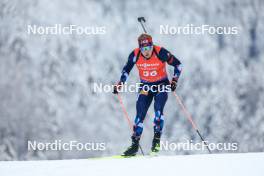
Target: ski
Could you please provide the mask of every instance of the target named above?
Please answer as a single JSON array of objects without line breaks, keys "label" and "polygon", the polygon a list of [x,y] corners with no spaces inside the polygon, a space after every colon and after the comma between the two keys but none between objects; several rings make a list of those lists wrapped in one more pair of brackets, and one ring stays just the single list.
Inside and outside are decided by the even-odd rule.
[{"label": "ski", "polygon": [[132,158],[139,157],[143,157],[143,155],[128,156],[117,155],[113,155],[113,156],[100,157],[88,158],[89,159],[97,159],[95,160],[100,159],[117,159]]},{"label": "ski", "polygon": [[150,152],[149,154],[145,155],[139,155],[129,156],[117,155],[109,156],[101,157],[87,158],[90,159],[96,160],[103,159],[120,159],[135,158],[144,157],[146,158],[155,157],[159,156],[157,152]]}]

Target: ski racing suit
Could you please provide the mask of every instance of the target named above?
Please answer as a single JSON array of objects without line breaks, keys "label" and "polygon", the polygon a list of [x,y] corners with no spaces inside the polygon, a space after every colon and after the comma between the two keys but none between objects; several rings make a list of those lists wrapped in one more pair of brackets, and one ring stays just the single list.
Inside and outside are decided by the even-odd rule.
[{"label": "ski racing suit", "polygon": [[[182,64],[177,58],[164,48],[159,46],[154,45],[152,55],[149,59],[145,59],[141,53],[139,47],[132,51],[128,58],[128,60],[126,64],[123,68],[121,77],[119,82],[125,83],[132,68],[136,65],[138,69],[139,73],[140,80],[142,85],[170,85],[166,69],[166,63],[174,67],[174,73],[173,78],[178,79],[181,73]],[[154,109],[155,113],[154,122],[154,133],[161,133],[164,125],[164,121],[163,110],[168,97],[168,92],[166,91],[158,92],[160,91],[146,91],[142,89],[139,89],[139,93],[136,105],[136,116],[134,121],[133,132],[133,136],[139,139],[143,131],[143,122],[147,113],[148,109],[151,103],[154,98]]]}]

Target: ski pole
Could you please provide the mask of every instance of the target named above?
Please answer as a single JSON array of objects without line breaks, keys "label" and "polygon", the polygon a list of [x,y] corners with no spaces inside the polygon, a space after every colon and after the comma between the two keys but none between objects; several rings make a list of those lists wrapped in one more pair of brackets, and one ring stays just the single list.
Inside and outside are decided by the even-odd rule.
[{"label": "ski pole", "polygon": [[138,21],[141,25],[145,33],[147,33],[147,32],[144,26],[143,22],[147,22],[146,21],[144,17],[138,17]]},{"label": "ski pole", "polygon": [[[132,131],[133,131],[133,127],[132,122],[131,122],[128,114],[122,100],[121,96],[118,94],[117,95],[118,99],[121,107],[124,113],[126,119],[128,123],[131,130]],[[142,148],[140,144],[139,143],[139,147],[142,154],[144,157],[144,153]]]},{"label": "ski pole", "polygon": [[[179,96],[174,92],[174,94],[176,98],[176,99],[180,105],[184,112],[186,116],[192,125],[192,126],[195,130],[201,139],[203,143],[204,142],[205,143],[207,148],[210,154],[211,152],[211,150],[209,148],[207,143],[204,139],[199,131],[198,127],[196,125],[193,120],[191,115],[187,110],[183,104]],[[143,22],[145,23],[146,21],[144,17],[138,17],[138,23],[139,21],[145,33],[147,33],[147,32],[143,23]]]},{"label": "ski pole", "polygon": [[201,139],[202,141],[206,146],[210,154],[212,153],[208,146],[207,142],[204,139],[199,131],[199,130],[196,124],[195,124],[191,115],[187,110],[183,103],[182,102],[180,98],[176,93],[177,92],[173,92],[174,96],[175,96],[177,101],[182,109],[187,118],[191,124],[192,126],[195,130]]}]

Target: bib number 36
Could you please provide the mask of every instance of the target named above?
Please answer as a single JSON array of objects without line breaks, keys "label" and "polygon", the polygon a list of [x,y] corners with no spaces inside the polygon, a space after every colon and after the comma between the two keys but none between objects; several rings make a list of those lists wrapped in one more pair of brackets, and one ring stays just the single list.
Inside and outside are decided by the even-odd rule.
[{"label": "bib number 36", "polygon": [[143,75],[146,77],[152,76],[151,77],[157,76],[157,71],[153,70],[155,71],[143,71]]}]

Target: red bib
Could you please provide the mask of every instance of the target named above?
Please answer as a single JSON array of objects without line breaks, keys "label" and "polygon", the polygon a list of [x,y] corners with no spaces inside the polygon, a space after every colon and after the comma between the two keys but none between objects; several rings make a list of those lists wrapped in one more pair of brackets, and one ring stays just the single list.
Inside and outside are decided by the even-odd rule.
[{"label": "red bib", "polygon": [[[152,55],[149,59],[145,59],[140,53],[140,55],[136,63],[137,68],[138,68],[140,79],[144,81],[151,82],[155,82],[167,77],[166,67],[166,63],[161,61],[157,56],[154,50]],[[161,48],[157,46],[153,46],[155,50],[158,54]],[[138,48],[134,50],[134,54],[136,57],[139,51],[139,48]]]}]

